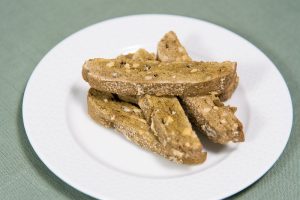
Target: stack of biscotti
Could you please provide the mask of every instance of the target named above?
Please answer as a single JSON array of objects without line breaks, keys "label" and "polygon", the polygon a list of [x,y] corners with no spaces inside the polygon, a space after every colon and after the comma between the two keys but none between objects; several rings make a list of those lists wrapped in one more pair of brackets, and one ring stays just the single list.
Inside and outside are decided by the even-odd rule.
[{"label": "stack of biscotti", "polygon": [[[178,163],[195,164],[205,162],[206,154],[202,149],[202,144],[192,128],[186,113],[189,115],[189,119],[193,122],[214,142],[223,144],[229,141],[240,142],[244,140],[241,123],[234,115],[234,108],[223,105],[217,95],[223,100],[229,98],[236,87],[238,82],[236,71],[236,63],[227,61],[222,63],[212,62],[200,62],[192,61],[185,49],[180,43],[174,32],[168,32],[159,43],[157,57],[142,49],[133,54],[122,55],[114,59],[91,59],[85,62],[82,73],[83,77],[91,86],[88,97],[88,110],[91,117],[100,124],[107,127],[113,127],[123,134],[130,140],[143,148],[161,155],[168,159]],[[178,100],[177,96],[181,96],[182,104]]]},{"label": "stack of biscotti", "polygon": [[[166,146],[161,143],[153,132],[148,124],[145,119],[141,109],[134,105],[126,102],[119,101],[115,96],[110,93],[98,91],[98,90],[91,88],[88,93],[88,112],[91,117],[97,122],[102,125],[108,128],[114,128],[120,132],[129,140],[143,148],[158,154],[172,161],[179,163],[189,164],[193,164],[202,163],[206,158],[206,153],[202,152],[202,148],[200,144],[197,139],[193,138],[185,142],[191,142],[191,146],[194,147],[189,149],[189,153],[182,152],[176,148],[174,148],[170,145]],[[187,130],[191,132],[191,128]]]},{"label": "stack of biscotti", "polygon": [[[236,88],[238,84],[239,79],[236,73],[231,78],[230,83],[226,86],[224,85],[221,92],[212,92],[208,95],[196,96],[191,97],[189,96],[183,96],[182,101],[192,122],[207,135],[210,140],[216,143],[225,144],[231,141],[236,142],[240,142],[244,141],[243,127],[241,123],[234,114],[236,108],[224,105],[220,100],[224,101],[230,98]],[[171,31],[166,34],[161,40],[158,45],[158,59],[165,62],[169,62],[181,60],[181,61],[188,60],[192,60],[188,55],[184,47],[182,46],[175,33]],[[216,93],[218,96],[217,98]]]}]

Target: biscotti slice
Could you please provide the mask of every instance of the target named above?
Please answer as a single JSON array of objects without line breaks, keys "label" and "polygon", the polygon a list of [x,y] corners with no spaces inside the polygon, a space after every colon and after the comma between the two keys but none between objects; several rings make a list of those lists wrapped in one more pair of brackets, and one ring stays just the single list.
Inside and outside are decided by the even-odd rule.
[{"label": "biscotti slice", "polygon": [[233,80],[225,90],[220,94],[218,96],[221,101],[225,101],[229,99],[230,97],[231,99],[231,97],[238,85],[239,81],[239,77],[236,75],[234,79],[233,77]]},{"label": "biscotti slice", "polygon": [[234,107],[226,106],[219,100],[220,99],[213,94],[211,95],[202,96],[196,97],[183,97],[183,102],[191,118],[195,123],[208,137],[212,141],[216,143],[225,144],[230,141],[237,142],[244,142],[244,137],[243,128],[242,124],[234,114],[237,108]]},{"label": "biscotti slice", "polygon": [[163,62],[184,61],[189,61],[193,60],[188,56],[188,54],[186,50],[181,44],[177,36],[173,31],[169,31],[169,32],[165,34],[158,44],[157,48],[157,52],[158,60],[162,61]]},{"label": "biscotti slice", "polygon": [[134,61],[131,59],[99,59],[91,59],[85,62],[82,73],[85,80],[89,83],[91,87],[101,91],[109,92],[118,94],[133,95],[140,95],[147,94],[159,96],[167,95],[178,96],[188,96],[203,95],[215,91],[221,94],[230,83],[236,72],[236,63],[228,61],[222,62],[170,62],[172,63],[153,61]]},{"label": "biscotti slice", "polygon": [[102,125],[104,121],[110,125],[108,126],[114,128],[123,134],[126,138],[144,149],[151,151],[160,155],[170,160],[178,163],[191,164],[195,164],[202,163],[205,158],[192,155],[186,155],[185,153],[169,147],[165,147],[159,142],[157,138],[151,130],[142,113],[141,109],[129,103],[117,101],[111,93],[101,92],[91,88],[88,94],[88,113],[94,120]]},{"label": "biscotti slice", "polygon": [[[158,44],[157,49],[157,59],[163,62],[185,61],[192,61],[183,45],[180,42],[180,41],[177,36],[173,31],[169,31],[171,32],[166,33],[163,37]],[[238,84],[238,78],[239,77],[235,76],[229,86],[226,88],[224,90],[219,96],[219,97],[221,101],[225,101],[231,97]]]},{"label": "biscotti slice", "polygon": [[192,127],[181,105],[176,97],[160,97],[148,95],[143,96],[139,98],[138,104],[142,110],[148,123],[151,124],[151,129],[158,138],[158,140],[162,143],[164,147],[170,147],[176,150],[178,156],[183,158],[187,157],[191,157],[198,158],[202,163],[206,158],[206,152],[202,152],[202,146],[196,134],[192,129]]}]

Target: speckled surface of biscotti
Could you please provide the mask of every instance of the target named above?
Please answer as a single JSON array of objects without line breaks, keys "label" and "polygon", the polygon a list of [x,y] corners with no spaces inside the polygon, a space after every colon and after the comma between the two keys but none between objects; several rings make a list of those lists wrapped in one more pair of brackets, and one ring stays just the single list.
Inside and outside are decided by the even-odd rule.
[{"label": "speckled surface of biscotti", "polygon": [[85,62],[82,73],[84,79],[89,83],[91,87],[96,88],[97,90],[119,94],[132,95],[140,95],[147,94],[159,96],[167,95],[178,96],[191,96],[208,94],[213,91],[220,93],[229,85],[236,72],[236,63],[234,62],[227,61],[219,63],[217,62],[175,62],[169,63],[154,61],[134,61],[131,59],[124,58],[116,59],[99,59],[91,59]]},{"label": "speckled surface of biscotti", "polygon": [[157,59],[163,62],[183,61],[192,61],[192,60],[189,56],[186,50],[180,42],[177,36],[173,31],[169,31],[169,32],[165,34],[161,40],[159,42],[157,46]]},{"label": "speckled surface of biscotti", "polygon": [[148,95],[144,95],[139,98],[138,104],[142,110],[144,114],[146,119],[150,125],[151,129],[157,137],[164,147],[169,147],[175,149],[178,157],[186,158],[185,156],[191,157],[197,159],[202,162],[204,162],[206,158],[206,152],[202,152],[202,146],[199,139],[196,134],[193,130],[191,125],[181,105],[176,97],[160,97]]},{"label": "speckled surface of biscotti", "polygon": [[216,143],[225,144],[231,141],[236,142],[244,142],[244,137],[243,128],[242,124],[235,115],[236,107],[224,106],[220,99],[212,94],[200,97],[183,97],[183,102],[191,118],[194,122],[208,137],[212,141]]},{"label": "speckled surface of biscotti", "polygon": [[[134,60],[139,61],[151,60],[155,60],[156,58],[156,57],[154,53],[151,53],[144,49],[139,49],[135,52],[130,54],[125,55],[121,55],[117,58],[121,58],[123,57]],[[118,95],[119,99],[123,101],[128,102],[135,104],[139,103],[138,102],[137,97],[134,95]]]},{"label": "speckled surface of biscotti", "polygon": [[124,135],[126,138],[144,149],[151,151],[160,155],[170,160],[178,163],[189,164],[195,164],[202,163],[204,158],[202,157],[200,158],[190,154],[188,155],[175,149],[168,146],[166,147],[162,145],[152,131],[145,119],[140,108],[129,103],[117,101],[111,93],[101,92],[91,88],[89,91],[87,99],[88,101],[88,112],[91,117],[97,122],[103,126],[103,122],[109,125],[105,127],[110,127],[114,128]]}]

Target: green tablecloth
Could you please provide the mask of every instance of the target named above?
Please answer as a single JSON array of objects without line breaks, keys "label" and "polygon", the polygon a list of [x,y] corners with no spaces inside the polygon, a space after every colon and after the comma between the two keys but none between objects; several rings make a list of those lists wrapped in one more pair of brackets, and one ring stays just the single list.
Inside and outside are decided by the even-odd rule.
[{"label": "green tablecloth", "polygon": [[0,142],[0,199],[93,199],[79,192],[66,184],[54,175],[38,158],[29,143],[23,125],[21,108],[24,89],[33,70],[42,57],[55,45],[69,35],[89,25],[114,17],[134,14],[149,13],[163,13],[183,15],[201,19],[221,25],[246,38],[264,52],[275,64],[281,72],[287,83],[292,96],[294,111],[294,119],[292,133],[288,144],[283,154],[274,166],[262,179],[243,191],[230,198],[235,199],[300,199],[300,145],[299,115],[300,99],[299,89],[300,83],[300,1],[294,0],[282,1],[262,0],[224,0],[220,1],[186,0],[172,0],[168,1],[156,0],[125,0],[121,1],[79,0],[55,0],[49,1],[29,0],[25,1],[7,0],[0,0]]}]

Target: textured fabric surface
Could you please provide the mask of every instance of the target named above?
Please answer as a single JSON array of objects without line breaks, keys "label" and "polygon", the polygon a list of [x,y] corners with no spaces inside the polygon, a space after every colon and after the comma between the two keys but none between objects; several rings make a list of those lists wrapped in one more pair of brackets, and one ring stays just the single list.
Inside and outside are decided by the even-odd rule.
[{"label": "textured fabric surface", "polygon": [[254,184],[243,191],[229,198],[232,199],[299,199],[300,193],[300,145],[300,125],[299,121],[300,97],[299,91],[300,81],[300,43],[299,39],[300,33],[300,1],[296,0],[279,1],[267,0],[226,0],[220,1],[186,0],[184,4],[179,0],[166,1],[158,0],[125,0],[118,2],[106,0],[53,0],[49,1],[33,0],[22,1],[10,0],[0,0],[0,142],[0,199],[93,199],[67,185],[52,173],[39,159],[30,145],[24,130],[21,107],[24,89],[32,71],[43,56],[55,45],[69,35],[87,26],[109,18],[127,15],[145,13],[162,13],[184,15],[209,21],[225,27],[246,38],[264,52],[275,64],[281,72],[287,83],[292,96],[294,111],[293,127],[290,139],[284,153],[268,173]]}]

